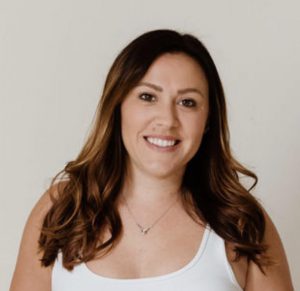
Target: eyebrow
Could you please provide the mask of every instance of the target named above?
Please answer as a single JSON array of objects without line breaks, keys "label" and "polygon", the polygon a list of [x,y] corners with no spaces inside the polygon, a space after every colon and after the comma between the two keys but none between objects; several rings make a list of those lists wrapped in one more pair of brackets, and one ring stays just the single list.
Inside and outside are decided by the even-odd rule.
[{"label": "eyebrow", "polygon": [[[139,86],[147,86],[159,92],[161,92],[163,91],[162,87],[159,86],[148,82],[140,82],[137,84],[137,88]],[[178,90],[179,95],[180,94],[182,94],[190,92],[194,92],[200,94],[203,98],[204,96],[204,94],[199,89],[195,88],[186,88]]]}]

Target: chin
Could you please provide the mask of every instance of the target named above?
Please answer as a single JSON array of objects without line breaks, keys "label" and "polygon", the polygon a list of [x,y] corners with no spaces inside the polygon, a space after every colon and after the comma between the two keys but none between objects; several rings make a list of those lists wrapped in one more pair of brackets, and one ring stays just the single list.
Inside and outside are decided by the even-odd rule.
[{"label": "chin", "polygon": [[164,179],[175,175],[178,175],[179,170],[170,169],[170,167],[167,168],[169,169],[164,169],[164,168],[160,166],[161,167],[157,167],[149,169],[147,171],[148,174],[156,178]]}]

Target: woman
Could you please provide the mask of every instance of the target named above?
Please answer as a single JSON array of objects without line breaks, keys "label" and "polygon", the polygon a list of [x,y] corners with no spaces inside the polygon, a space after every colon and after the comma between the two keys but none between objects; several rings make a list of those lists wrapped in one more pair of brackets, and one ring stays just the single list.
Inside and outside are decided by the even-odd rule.
[{"label": "woman", "polygon": [[[188,34],[180,34],[171,30],[156,30],[144,34],[133,41],[120,53],[109,71],[97,112],[95,123],[90,135],[78,157],[67,164],[59,181],[60,174],[54,178],[51,186],[34,208],[26,225],[18,259],[10,291],[47,290],[59,291],[72,290],[215,290],[219,291],[240,290],[293,290],[286,258],[279,236],[269,217],[250,193],[258,178],[234,159],[230,151],[225,101],[223,90],[215,65],[208,52],[198,39]],[[254,182],[250,189],[246,189],[239,180],[241,175],[253,178]]]}]

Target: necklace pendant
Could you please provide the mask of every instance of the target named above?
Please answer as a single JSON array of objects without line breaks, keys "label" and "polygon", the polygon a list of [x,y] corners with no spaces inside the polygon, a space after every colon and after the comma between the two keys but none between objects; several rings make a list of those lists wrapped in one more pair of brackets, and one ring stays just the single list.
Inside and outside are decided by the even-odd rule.
[{"label": "necklace pendant", "polygon": [[150,227],[146,228],[141,228],[141,232],[145,235],[147,234],[150,229]]}]

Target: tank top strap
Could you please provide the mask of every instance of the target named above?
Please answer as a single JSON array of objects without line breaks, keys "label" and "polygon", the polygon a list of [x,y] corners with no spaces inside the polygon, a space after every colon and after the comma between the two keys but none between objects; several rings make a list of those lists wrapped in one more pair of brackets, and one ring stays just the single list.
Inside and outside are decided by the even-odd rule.
[{"label": "tank top strap", "polygon": [[218,266],[219,270],[228,276],[230,280],[233,284],[239,288],[240,288],[239,283],[238,283],[232,268],[228,259],[227,254],[225,240],[220,236],[208,225],[207,224],[207,228],[209,228],[209,236],[207,240],[205,251],[205,252],[202,257],[202,259],[199,263],[207,265],[210,265],[213,261],[215,266]]}]

